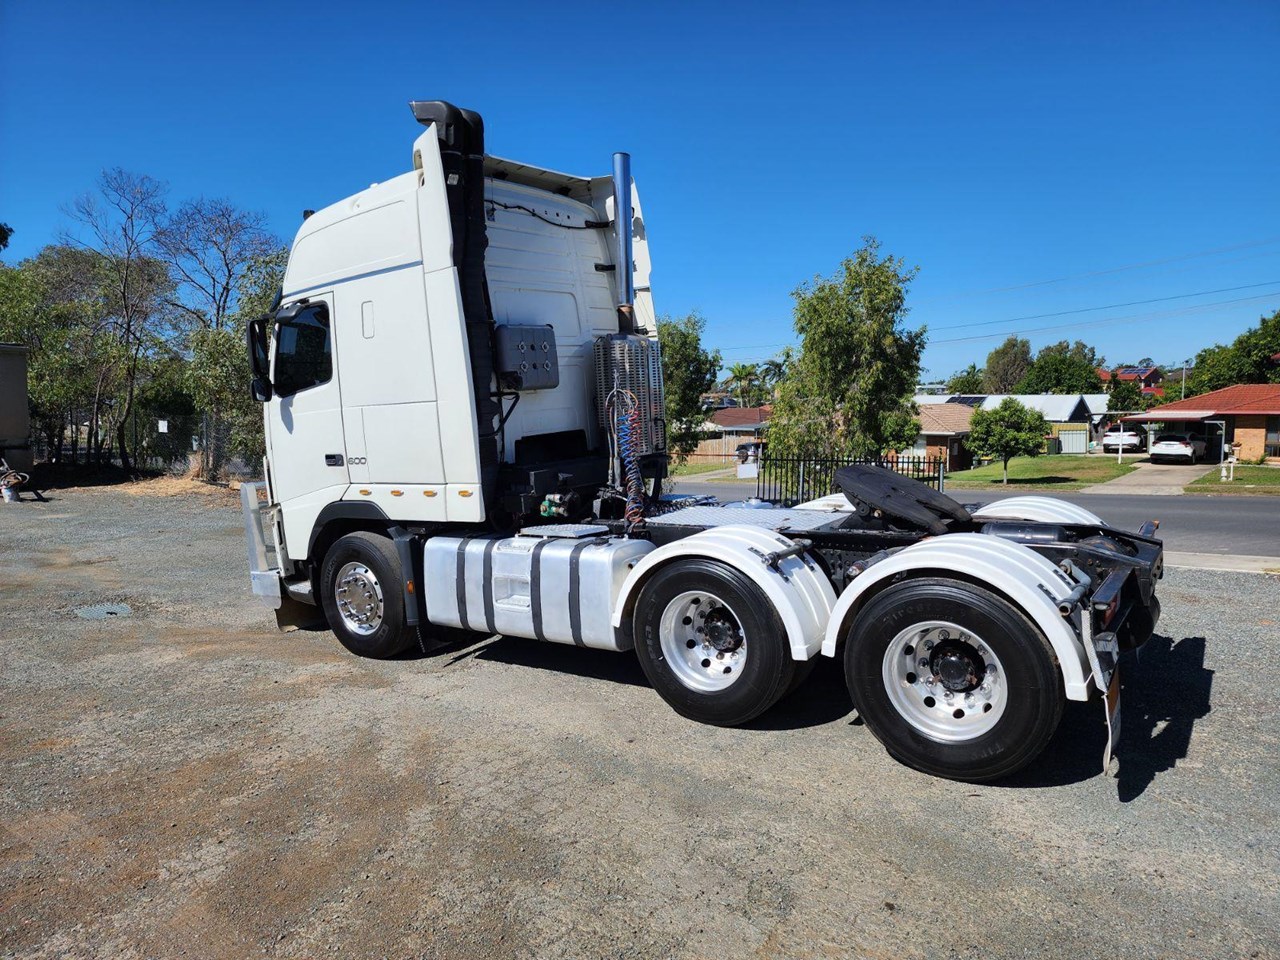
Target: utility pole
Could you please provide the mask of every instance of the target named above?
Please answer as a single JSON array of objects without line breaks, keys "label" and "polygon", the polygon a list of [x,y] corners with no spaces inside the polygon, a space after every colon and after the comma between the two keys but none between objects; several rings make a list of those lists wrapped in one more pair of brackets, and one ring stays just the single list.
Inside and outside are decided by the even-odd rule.
[{"label": "utility pole", "polygon": [[1182,369],[1181,388],[1181,399],[1185,399],[1186,389],[1185,381],[1186,377],[1187,367],[1191,361],[1189,357],[1183,361]]}]

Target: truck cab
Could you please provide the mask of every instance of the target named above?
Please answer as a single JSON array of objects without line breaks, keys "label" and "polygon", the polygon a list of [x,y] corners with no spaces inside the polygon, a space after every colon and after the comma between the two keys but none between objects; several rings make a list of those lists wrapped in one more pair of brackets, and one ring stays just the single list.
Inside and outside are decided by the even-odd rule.
[{"label": "truck cab", "polygon": [[[273,323],[256,325],[258,371],[271,386],[265,409],[270,499],[281,507],[281,545],[290,561],[304,562],[327,520],[382,515],[400,523],[508,523],[537,511],[547,494],[579,491],[585,501],[606,478],[609,458],[602,427],[598,339],[619,334],[656,359],[656,331],[649,285],[649,253],[639,201],[629,177],[575,177],[483,155],[483,126],[477,116],[446,104],[417,102],[412,109],[426,128],[413,145],[411,170],[307,216],[294,241]],[[649,440],[644,472],[651,482],[666,472],[659,382],[645,385]],[[617,252],[625,247],[634,266],[618,270]],[[623,273],[633,282],[633,292],[621,290]]]}]

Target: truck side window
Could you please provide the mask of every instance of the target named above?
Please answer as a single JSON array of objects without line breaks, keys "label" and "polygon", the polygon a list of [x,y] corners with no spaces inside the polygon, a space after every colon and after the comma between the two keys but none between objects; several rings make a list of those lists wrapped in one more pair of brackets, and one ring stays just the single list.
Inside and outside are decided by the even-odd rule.
[{"label": "truck side window", "polygon": [[278,326],[273,384],[276,393],[282,397],[328,382],[332,376],[332,360],[328,310],[324,304],[314,304],[303,309],[292,319]]}]

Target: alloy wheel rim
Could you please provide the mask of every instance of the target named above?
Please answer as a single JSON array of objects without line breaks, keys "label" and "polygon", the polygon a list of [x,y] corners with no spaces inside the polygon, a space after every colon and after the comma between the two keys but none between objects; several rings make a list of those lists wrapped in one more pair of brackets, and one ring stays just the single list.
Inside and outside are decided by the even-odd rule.
[{"label": "alloy wheel rim", "polygon": [[376,576],[366,565],[358,562],[348,562],[340,568],[335,583],[335,600],[338,611],[348,629],[359,635],[366,636],[375,632],[381,624],[384,616],[384,600],[382,590]]},{"label": "alloy wheel rim", "polygon": [[979,635],[952,622],[932,620],[917,623],[899,632],[888,645],[883,658],[882,677],[889,701],[900,716],[916,730],[933,741],[948,743],[964,742],[983,736],[996,726],[1008,705],[1008,690],[1003,663]]},{"label": "alloy wheel rim", "polygon": [[660,645],[663,656],[678,681],[689,689],[703,693],[713,693],[725,690],[734,684],[742,674],[748,655],[748,642],[740,620],[732,608],[719,597],[707,591],[686,591],[671,599],[664,609],[659,624]]}]

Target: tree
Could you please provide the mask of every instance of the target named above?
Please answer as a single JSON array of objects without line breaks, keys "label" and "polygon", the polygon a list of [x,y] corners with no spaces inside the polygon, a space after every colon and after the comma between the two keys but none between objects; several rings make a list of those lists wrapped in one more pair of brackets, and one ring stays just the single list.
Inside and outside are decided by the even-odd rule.
[{"label": "tree", "polygon": [[1257,326],[1243,332],[1229,345],[1218,345],[1201,350],[1196,356],[1194,367],[1187,372],[1187,395],[1191,396],[1239,383],[1255,383],[1280,382],[1280,367],[1270,359],[1280,352],[1280,309],[1268,316],[1261,317]]},{"label": "tree", "polygon": [[970,432],[964,443],[979,456],[1001,459],[1003,466],[1003,483],[1008,484],[1008,463],[1014,456],[1038,456],[1050,427],[1041,413],[1026,407],[1012,397],[1007,397],[993,410],[976,410],[972,416]]},{"label": "tree", "polygon": [[1152,395],[1144,394],[1137,381],[1124,381],[1113,379],[1107,407],[1109,412],[1133,412],[1146,410],[1152,406],[1155,399]]},{"label": "tree", "polygon": [[1066,340],[1044,346],[1037,354],[1037,359],[1045,358],[1053,356],[1063,356],[1075,361],[1092,366],[1096,368],[1104,365],[1104,358],[1092,347],[1079,340],[1070,343]]},{"label": "tree", "polygon": [[52,460],[60,459],[65,427],[70,423],[73,460],[78,451],[80,424],[86,416],[90,431],[86,439],[91,459],[102,461],[105,443],[121,405],[120,387],[124,352],[109,331],[111,302],[95,257],[82,249],[52,244],[14,268],[0,268],[0,340],[16,341],[28,346],[28,388],[34,432],[43,439]]},{"label": "tree", "polygon": [[1026,375],[1032,363],[1030,341],[1010,335],[1004,342],[989,353],[984,369],[983,380],[984,392],[991,394],[1004,394],[1014,392],[1017,386]]},{"label": "tree", "polygon": [[183,203],[163,224],[156,237],[160,254],[173,270],[181,299],[175,299],[171,304],[197,326],[215,330],[223,328],[236,305],[236,298],[242,278],[251,264],[278,249],[281,243],[265,228],[266,217],[261,213],[242,211],[226,199],[200,199]]},{"label": "tree", "polygon": [[693,452],[701,438],[701,426],[705,420],[700,397],[715,384],[721,361],[720,352],[704,350],[701,340],[706,321],[696,312],[681,318],[660,317],[657,322],[657,330],[661,351],[669,448],[676,454],[678,462],[682,462]]},{"label": "tree", "polygon": [[280,248],[279,240],[266,231],[264,214],[242,211],[226,199],[202,199],[184,202],[163,224],[156,237],[158,249],[173,273],[177,286],[170,305],[178,312],[191,339],[192,375],[198,385],[194,390],[204,398],[205,442],[201,452],[201,469],[205,479],[218,480],[229,451],[229,430],[224,407],[241,399],[237,395],[223,402],[224,380],[217,389],[208,389],[222,377],[235,374],[234,346],[223,335],[237,306],[237,296],[248,269]]},{"label": "tree", "polygon": [[13,229],[9,225],[4,223],[0,223],[0,251],[6,249],[13,233]]},{"label": "tree", "polygon": [[199,410],[218,410],[225,433],[225,448],[213,462],[220,463],[223,453],[253,461],[263,456],[264,448],[262,407],[250,394],[251,375],[246,348],[246,330],[250,321],[269,312],[280,291],[288,256],[288,249],[282,247],[251,260],[240,273],[234,297],[238,309],[229,315],[221,328],[200,328],[190,336],[191,361],[187,368],[186,385]]},{"label": "tree", "polygon": [[1097,371],[1097,358],[1090,347],[1085,353],[1073,349],[1057,349],[1067,346],[1063,344],[1042,348],[1026,373],[1013,392],[1031,394],[1071,394],[1098,393],[1102,391],[1102,383]]},{"label": "tree", "polygon": [[789,374],[794,364],[795,356],[793,348],[785,347],[779,354],[763,362],[760,366],[761,383],[772,392],[776,392],[777,387]]},{"label": "tree", "polygon": [[899,258],[883,254],[875,237],[865,237],[863,246],[845,260],[834,277],[818,277],[794,290],[794,324],[801,343],[791,374],[781,383],[768,430],[771,449],[788,456],[857,458],[880,456],[885,451],[910,447],[919,431],[912,399],[919,372],[926,331],[905,329],[907,287],[918,272]]},{"label": "tree", "polygon": [[746,407],[755,405],[760,379],[760,371],[755,363],[735,363],[729,369],[729,381],[737,397],[740,406]]},{"label": "tree", "polygon": [[946,383],[946,388],[949,393],[958,394],[980,394],[984,392],[985,375],[983,370],[979,368],[972,362],[964,369],[956,372]]},{"label": "tree", "polygon": [[175,287],[166,264],[156,258],[158,235],[166,214],[164,184],[148,176],[132,174],[117,168],[102,172],[96,194],[86,194],[74,201],[68,215],[89,235],[84,240],[69,238],[70,242],[93,255],[108,299],[109,330],[122,354],[123,401],[114,411],[116,443],[124,470],[133,468],[127,445],[126,424],[133,407],[139,373],[145,359],[172,331],[171,319],[166,309]]}]

